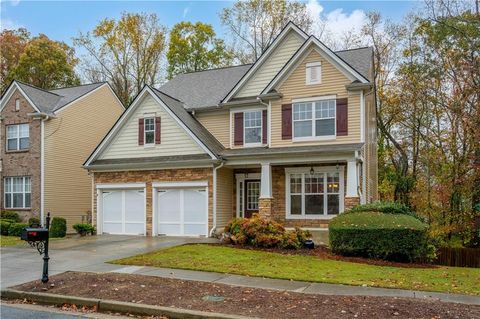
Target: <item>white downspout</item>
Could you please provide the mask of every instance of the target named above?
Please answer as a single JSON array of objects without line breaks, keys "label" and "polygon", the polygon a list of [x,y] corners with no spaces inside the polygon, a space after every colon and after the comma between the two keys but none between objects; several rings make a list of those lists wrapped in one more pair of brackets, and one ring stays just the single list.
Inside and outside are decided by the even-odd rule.
[{"label": "white downspout", "polygon": [[213,223],[212,228],[209,234],[209,238],[210,236],[211,238],[216,230],[217,214],[217,170],[223,167],[224,166],[224,162],[222,160],[221,164],[213,169]]}]

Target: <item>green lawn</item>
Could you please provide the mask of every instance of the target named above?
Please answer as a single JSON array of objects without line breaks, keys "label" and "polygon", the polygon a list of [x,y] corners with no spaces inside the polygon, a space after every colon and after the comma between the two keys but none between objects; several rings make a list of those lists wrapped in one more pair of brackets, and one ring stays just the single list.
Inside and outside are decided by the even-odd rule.
[{"label": "green lawn", "polygon": [[382,287],[458,293],[474,295],[480,295],[480,269],[452,267],[424,268],[407,268],[379,266],[325,259],[311,256],[288,255],[220,246],[196,244],[198,245],[186,245],[160,250],[150,253],[113,261],[111,263],[126,265],[140,265],[208,271],[282,279],[355,285],[364,285]]},{"label": "green lawn", "polygon": [[3,247],[16,245],[22,243],[22,240],[19,238],[21,237],[13,236],[4,236],[0,235],[0,246]]}]

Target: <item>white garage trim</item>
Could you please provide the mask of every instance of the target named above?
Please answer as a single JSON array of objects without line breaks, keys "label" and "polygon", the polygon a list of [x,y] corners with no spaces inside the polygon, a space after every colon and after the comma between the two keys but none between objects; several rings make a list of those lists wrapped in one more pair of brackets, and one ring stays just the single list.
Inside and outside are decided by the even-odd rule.
[{"label": "white garage trim", "polygon": [[147,184],[143,183],[112,183],[110,184],[97,184],[96,187],[98,189],[134,189],[145,188]]},{"label": "white garage trim", "polygon": [[206,224],[204,236],[208,237],[209,221],[209,196],[208,181],[188,181],[186,182],[156,182],[152,183],[152,236],[158,236],[159,213],[158,210],[158,193],[160,190],[175,189],[201,188],[205,188],[206,200],[206,208],[205,206],[206,214]]},{"label": "white garage trim", "polygon": [[156,182],[152,183],[152,187],[159,188],[175,188],[196,187],[207,187],[208,185],[208,181],[194,181],[190,182]]},{"label": "white garage trim", "polygon": [[103,222],[104,224],[103,215],[103,190],[130,190],[134,189],[143,190],[144,200],[143,198],[144,206],[143,204],[144,220],[144,228],[143,235],[146,236],[146,228],[147,224],[146,215],[146,208],[147,204],[146,199],[146,193],[147,191],[145,183],[117,183],[113,184],[96,184],[97,196],[97,202],[96,209],[97,207],[96,220],[96,226],[97,234],[99,235],[103,234]]}]

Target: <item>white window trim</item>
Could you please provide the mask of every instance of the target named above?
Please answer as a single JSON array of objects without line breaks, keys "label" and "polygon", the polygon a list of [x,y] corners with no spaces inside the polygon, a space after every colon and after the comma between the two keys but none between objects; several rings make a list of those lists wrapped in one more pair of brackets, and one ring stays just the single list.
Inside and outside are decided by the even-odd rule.
[{"label": "white window trim", "polygon": [[[331,219],[339,215],[305,215],[304,210],[304,201],[302,200],[302,215],[290,215],[290,203],[291,199],[290,184],[290,174],[296,174],[303,173],[308,174],[312,167],[299,167],[297,168],[285,168],[285,187],[286,185],[285,197],[286,219],[297,220],[322,219]],[[327,166],[313,167],[315,173],[339,172],[339,214],[344,213],[344,200],[345,196],[344,181],[344,165],[338,167],[338,169],[334,166]],[[305,194],[303,178],[302,181],[302,199]]]},{"label": "white window trim", "polygon": [[[150,116],[150,115],[144,117],[144,147],[153,147],[157,144],[155,142],[156,132],[156,120],[155,116]],[[148,120],[152,119],[153,121],[153,127],[154,125],[153,134],[154,135],[153,142],[151,143],[147,143],[146,134],[147,133],[146,126],[146,122],[147,118]],[[148,132],[152,132],[150,129]]]},{"label": "white window trim", "polygon": [[[292,122],[292,142],[320,141],[332,140],[336,140],[336,130],[337,132],[336,121],[337,116],[336,109],[336,96],[332,95],[333,96],[326,96],[315,98],[309,98],[292,100],[292,116],[291,114]],[[334,121],[334,130],[335,134],[333,135],[316,136],[316,120],[327,119],[331,119],[331,117],[327,118],[316,118],[315,102],[321,101],[324,100],[334,100],[335,104],[334,108],[335,116],[333,117]],[[300,103],[308,103],[312,103],[312,119],[311,117],[312,125],[312,135],[303,137],[295,137],[295,129],[294,125],[296,121],[307,121],[305,120],[294,120],[294,114],[295,104]]]},{"label": "white window trim", "polygon": [[[30,149],[30,134],[29,136],[30,131],[30,127],[29,123],[18,123],[20,124],[7,125],[6,128],[6,133],[5,135],[6,139],[6,143],[5,147],[7,152],[26,151]],[[20,139],[22,138],[28,138],[28,142],[29,146],[28,148],[21,149],[20,146]],[[16,129],[16,137],[12,138],[8,138],[8,128],[10,128],[11,127],[15,127]],[[20,137],[20,127],[24,125],[28,127],[27,128],[28,136],[22,137]],[[17,141],[17,148],[15,149],[9,149],[8,144],[9,140],[14,140],[16,139]]]},{"label": "white window trim", "polygon": [[[255,109],[251,110],[246,110],[242,112],[243,114],[243,146],[246,147],[259,147],[263,145],[262,140],[263,142],[263,124],[264,126],[263,119],[263,109]],[[260,130],[260,142],[256,143],[248,143],[246,142],[245,133],[246,129],[245,120],[245,113],[252,113],[254,112],[260,112],[260,123],[261,121]],[[251,127],[254,128],[259,128],[257,127]]]},{"label": "white window trim", "polygon": [[[306,63],[306,85],[317,85],[322,83],[322,71],[321,62],[309,62],[311,63]],[[311,81],[311,72],[312,68],[316,68],[314,67],[318,67],[318,80],[316,81]]]},{"label": "white window trim", "polygon": [[[32,196],[31,195],[32,194],[31,189],[32,185],[31,184],[31,177],[29,176],[9,176],[4,178],[4,208],[7,209],[30,209],[31,207]],[[13,189],[13,179],[15,178],[22,178],[22,183],[23,187],[22,192],[14,192]],[[13,194],[22,194],[22,207],[14,207],[13,204]],[[7,207],[6,204],[6,200],[7,194],[11,194],[11,207]],[[30,194],[30,206],[27,207],[25,204],[25,198],[28,193]],[[30,191],[31,192],[26,192],[26,179],[29,178],[30,180]],[[10,184],[10,192],[6,193],[7,185],[7,180],[9,180]]]},{"label": "white window trim", "polygon": [[[235,175],[236,181],[236,216],[238,217],[242,217],[244,216],[245,208],[243,203],[242,208],[242,210],[240,210],[240,194],[243,194],[242,199],[244,200],[245,199],[244,184],[246,180],[260,180],[261,178],[261,174],[259,173],[251,173],[245,174],[241,173]],[[242,183],[243,187],[240,187],[240,183]]]}]

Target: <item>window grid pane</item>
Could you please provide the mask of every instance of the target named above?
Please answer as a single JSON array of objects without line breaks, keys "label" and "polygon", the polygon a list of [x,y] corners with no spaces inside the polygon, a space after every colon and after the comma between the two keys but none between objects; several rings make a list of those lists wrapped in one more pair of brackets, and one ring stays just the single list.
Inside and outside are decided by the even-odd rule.
[{"label": "window grid pane", "polygon": [[261,143],[262,137],[262,111],[251,111],[249,112],[244,112],[244,128],[245,142],[246,144],[255,143]]},{"label": "window grid pane", "polygon": [[5,208],[26,208],[30,207],[31,199],[31,177],[8,177],[4,179],[5,191]]},{"label": "window grid pane", "polygon": [[247,209],[250,210],[257,210],[258,208],[258,202],[260,191],[260,182],[250,182],[248,183],[247,184]]},{"label": "window grid pane", "polygon": [[307,102],[295,103],[293,106],[293,129],[294,137],[298,138],[302,137],[325,136],[335,135],[336,104],[336,100],[333,99],[329,100],[323,100],[312,102]]}]

